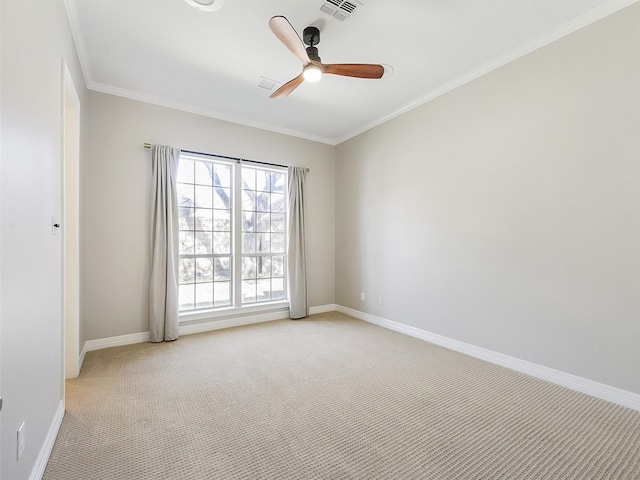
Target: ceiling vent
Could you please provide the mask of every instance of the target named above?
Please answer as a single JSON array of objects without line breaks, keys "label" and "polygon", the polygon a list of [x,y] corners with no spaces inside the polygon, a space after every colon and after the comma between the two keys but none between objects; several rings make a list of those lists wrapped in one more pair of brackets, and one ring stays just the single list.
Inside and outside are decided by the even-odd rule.
[{"label": "ceiling vent", "polygon": [[264,77],[260,77],[258,82],[257,85],[260,89],[261,88],[268,90],[271,90],[281,82],[278,82]]},{"label": "ceiling vent", "polygon": [[338,19],[343,21],[352,15],[357,8],[363,6],[363,4],[356,0],[326,0],[319,10]]}]

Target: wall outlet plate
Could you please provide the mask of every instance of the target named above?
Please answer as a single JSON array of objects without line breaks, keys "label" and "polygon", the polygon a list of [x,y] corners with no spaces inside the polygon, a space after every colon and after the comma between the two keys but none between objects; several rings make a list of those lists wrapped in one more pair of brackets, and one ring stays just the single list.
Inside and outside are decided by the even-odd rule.
[{"label": "wall outlet plate", "polygon": [[361,292],[360,295],[361,302],[362,301],[366,301],[366,296],[365,292]]}]

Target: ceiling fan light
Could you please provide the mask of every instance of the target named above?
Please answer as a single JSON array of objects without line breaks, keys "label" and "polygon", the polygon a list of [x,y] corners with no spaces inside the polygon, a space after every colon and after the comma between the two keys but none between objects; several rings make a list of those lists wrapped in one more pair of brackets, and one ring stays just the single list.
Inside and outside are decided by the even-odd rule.
[{"label": "ceiling fan light", "polygon": [[186,3],[194,8],[198,9],[198,10],[210,12],[218,10],[223,7],[224,1],[222,0],[185,0]]},{"label": "ceiling fan light", "polygon": [[303,76],[306,81],[311,82],[315,82],[319,81],[322,75],[322,70],[316,65],[310,64],[305,66],[303,70]]}]

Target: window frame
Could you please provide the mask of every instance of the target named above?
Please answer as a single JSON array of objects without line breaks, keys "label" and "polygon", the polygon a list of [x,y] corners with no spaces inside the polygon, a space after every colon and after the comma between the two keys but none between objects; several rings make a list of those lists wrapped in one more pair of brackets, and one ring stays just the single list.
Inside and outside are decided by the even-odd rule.
[{"label": "window frame", "polygon": [[[288,233],[288,173],[286,167],[266,166],[212,156],[192,153],[183,154],[181,159],[227,165],[231,167],[230,194],[230,230],[231,244],[230,253],[215,253],[213,246],[210,254],[179,254],[179,261],[184,259],[230,257],[230,304],[221,306],[210,306],[185,310],[179,310],[179,322],[208,319],[239,314],[269,312],[275,310],[285,310],[288,306],[287,257]],[[242,244],[243,234],[243,207],[242,200],[243,190],[242,175],[243,167],[259,171],[276,172],[284,175],[284,232],[284,248],[282,253],[257,253],[243,252]],[[242,303],[243,259],[247,256],[282,256],[284,260],[282,276],[283,288],[283,298],[275,300],[255,301],[248,303]],[[215,184],[211,188],[215,196]],[[194,277],[194,285],[198,283]],[[270,275],[269,280],[275,278]]]},{"label": "window frame", "polygon": [[[282,301],[287,299],[287,215],[288,181],[286,169],[278,168],[268,168],[251,165],[240,165],[240,173],[245,168],[256,172],[255,188],[246,188],[243,183],[240,193],[241,207],[240,217],[242,222],[237,230],[242,237],[239,250],[241,257],[240,262],[242,266],[240,282],[241,287],[245,282],[256,281],[256,295],[254,301],[243,301],[244,295],[239,300],[239,304],[243,306]],[[271,258],[270,270],[273,266],[273,257],[282,257],[282,277],[273,276],[271,271],[269,277],[260,277],[258,271],[253,279],[246,279],[243,272],[245,259],[253,257],[257,260],[261,258]],[[273,279],[282,279],[283,296],[279,299],[259,301],[257,293],[259,283],[269,278],[270,291],[272,295]],[[273,190],[274,184],[270,178],[268,182],[269,191],[260,189],[257,182],[258,171],[282,174],[284,179],[281,192]],[[244,234],[254,235],[255,248],[251,251],[244,251]],[[258,246],[260,235],[267,235],[269,246],[269,252],[258,252]],[[244,229],[245,216],[248,212],[254,213],[254,231]],[[252,192],[254,196],[254,208],[250,210],[245,210],[245,192]],[[265,193],[269,195],[269,205],[267,210],[259,208],[257,198]],[[267,231],[259,229],[258,217],[269,214],[269,227]],[[282,211],[273,210],[273,201],[274,195],[282,195]],[[282,231],[274,231],[273,227],[274,215],[282,215]],[[272,249],[274,236],[282,237],[282,250],[274,252]]]}]

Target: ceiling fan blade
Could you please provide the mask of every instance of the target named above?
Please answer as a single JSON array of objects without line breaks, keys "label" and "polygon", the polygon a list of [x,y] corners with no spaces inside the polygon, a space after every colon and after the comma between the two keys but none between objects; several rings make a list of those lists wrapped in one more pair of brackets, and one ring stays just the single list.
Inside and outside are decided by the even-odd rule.
[{"label": "ceiling fan blade", "polygon": [[310,62],[305,46],[295,30],[288,20],[283,16],[273,16],[269,22],[269,27],[280,41],[305,64]]},{"label": "ceiling fan blade", "polygon": [[270,98],[282,98],[287,96],[297,88],[304,81],[304,77],[301,73],[300,75],[296,77],[280,87],[280,88],[270,95]]},{"label": "ceiling fan blade", "polygon": [[385,71],[383,65],[371,64],[323,64],[323,73],[360,78],[365,78],[378,79],[382,77]]}]

